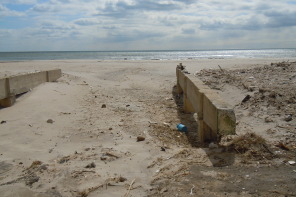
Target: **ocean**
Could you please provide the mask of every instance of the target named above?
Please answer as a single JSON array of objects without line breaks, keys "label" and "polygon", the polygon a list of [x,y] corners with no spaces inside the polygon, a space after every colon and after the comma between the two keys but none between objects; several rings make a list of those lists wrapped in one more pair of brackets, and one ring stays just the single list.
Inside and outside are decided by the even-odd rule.
[{"label": "ocean", "polygon": [[36,60],[67,60],[84,59],[107,60],[173,60],[196,59],[213,59],[246,58],[296,58],[296,49],[262,49],[258,50],[183,50],[153,51],[52,51],[30,52],[0,52],[0,61],[13,61]]}]

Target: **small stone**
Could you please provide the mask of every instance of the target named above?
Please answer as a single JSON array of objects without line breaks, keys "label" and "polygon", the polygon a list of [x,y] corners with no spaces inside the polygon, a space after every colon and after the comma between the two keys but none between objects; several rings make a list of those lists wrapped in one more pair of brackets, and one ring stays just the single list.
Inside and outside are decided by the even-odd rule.
[{"label": "small stone", "polygon": [[110,126],[109,130],[113,130],[112,126],[111,128]]},{"label": "small stone", "polygon": [[242,100],[243,103],[248,101],[251,97],[252,96],[248,95]]},{"label": "small stone", "polygon": [[127,179],[124,177],[120,176],[119,178],[119,182],[125,182]]},{"label": "small stone", "polygon": [[0,124],[5,124],[7,122],[3,120],[0,122]]},{"label": "small stone", "polygon": [[168,190],[167,188],[163,188],[160,192],[161,194],[169,191]]},{"label": "small stone", "polygon": [[52,119],[48,119],[47,122],[48,123],[52,124],[54,121]]},{"label": "small stone", "polygon": [[292,116],[290,115],[287,115],[287,117],[286,115],[284,119],[287,123],[288,122],[292,120]]},{"label": "small stone", "polygon": [[106,108],[106,104],[102,104],[101,108]]},{"label": "small stone", "polygon": [[102,156],[99,158],[103,161],[107,160],[107,157],[106,156]]},{"label": "small stone", "polygon": [[161,151],[165,151],[167,150],[163,147],[161,147]]},{"label": "small stone", "polygon": [[85,168],[95,168],[96,166],[97,165],[93,162],[85,166]]},{"label": "small stone", "polygon": [[145,137],[139,136],[137,138],[137,142],[142,141],[146,140],[145,139]]},{"label": "small stone", "polygon": [[83,150],[88,151],[90,150],[90,148],[86,148]]}]

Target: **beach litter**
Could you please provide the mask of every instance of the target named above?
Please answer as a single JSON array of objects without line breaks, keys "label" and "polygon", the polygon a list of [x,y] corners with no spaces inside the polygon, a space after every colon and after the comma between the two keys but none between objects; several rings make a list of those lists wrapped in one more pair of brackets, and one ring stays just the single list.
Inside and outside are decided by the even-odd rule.
[{"label": "beach litter", "polygon": [[187,127],[184,125],[180,123],[177,125],[177,127],[178,131],[185,132],[187,132]]}]

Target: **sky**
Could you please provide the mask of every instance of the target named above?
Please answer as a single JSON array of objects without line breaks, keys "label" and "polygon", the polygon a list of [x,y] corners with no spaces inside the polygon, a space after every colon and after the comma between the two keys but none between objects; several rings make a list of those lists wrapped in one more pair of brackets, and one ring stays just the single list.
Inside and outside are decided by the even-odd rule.
[{"label": "sky", "polygon": [[90,51],[97,50],[101,51],[118,50],[196,50],[219,49],[249,49],[272,48],[296,48],[296,0],[186,0],[0,0],[0,51]]}]

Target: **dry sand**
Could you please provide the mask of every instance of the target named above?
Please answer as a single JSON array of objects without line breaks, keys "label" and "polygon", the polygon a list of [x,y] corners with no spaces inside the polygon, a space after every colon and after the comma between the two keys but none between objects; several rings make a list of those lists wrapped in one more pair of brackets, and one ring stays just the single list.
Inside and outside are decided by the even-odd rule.
[{"label": "dry sand", "polygon": [[[54,83],[45,83],[18,97],[15,106],[0,109],[0,196],[11,197],[20,196],[24,197],[113,196],[284,196],[296,196],[296,166],[288,161],[296,161],[295,152],[295,111],[285,113],[285,108],[279,109],[277,115],[267,113],[270,106],[253,100],[256,90],[248,90],[240,87],[238,82],[229,83],[225,81],[235,69],[260,67],[275,62],[281,62],[283,59],[206,59],[200,60],[166,61],[102,61],[88,60],[0,62],[1,76],[57,68],[61,68],[64,76]],[[242,149],[232,135],[222,141],[221,146],[208,148],[208,144],[201,144],[196,140],[197,128],[194,114],[185,114],[182,110],[182,99],[173,91],[176,83],[175,71],[176,65],[182,62],[190,73],[195,73],[206,82],[211,85],[235,108],[237,116],[237,132],[240,136],[252,131],[263,137],[251,135],[244,138],[255,139],[251,148]],[[187,136],[174,129],[180,121],[188,126],[189,130]],[[290,85],[295,86],[295,69],[290,72]],[[245,78],[254,79],[259,71],[255,71],[233,82]],[[287,74],[272,76],[284,82],[287,78]],[[251,97],[250,102],[240,103],[248,93]],[[293,116],[291,121],[284,120],[289,113]],[[201,70],[210,68],[219,70]],[[279,84],[278,80],[270,83]],[[219,64],[223,72],[219,68]]]}]

